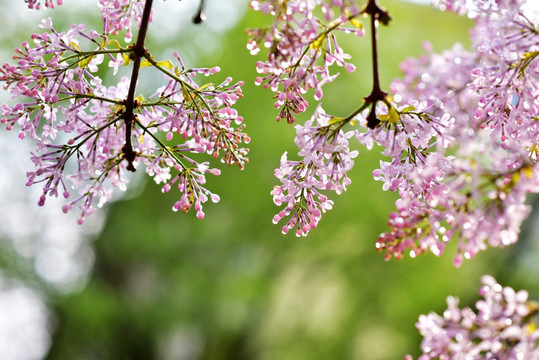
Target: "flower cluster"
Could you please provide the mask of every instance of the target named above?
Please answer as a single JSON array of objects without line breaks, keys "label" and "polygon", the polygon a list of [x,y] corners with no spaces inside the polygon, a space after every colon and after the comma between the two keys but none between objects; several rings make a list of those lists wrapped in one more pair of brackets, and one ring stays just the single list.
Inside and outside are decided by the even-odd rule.
[{"label": "flower cluster", "polygon": [[227,164],[245,166],[248,150],[240,145],[250,142],[243,130],[242,118],[233,107],[237,100],[242,97],[242,82],[234,83],[228,78],[218,84],[210,83],[201,84],[194,79],[219,73],[219,67],[186,69],[178,53],[174,53],[176,65],[170,60],[156,61],[145,49],[140,67],[151,67],[165,78],[164,85],[148,96],[133,96],[136,84],[132,78],[123,78],[114,86],[106,86],[96,73],[105,65],[116,67],[129,65],[133,56],[134,46],[122,47],[117,41],[108,39],[108,32],[85,31],[84,25],[74,25],[66,32],[59,32],[54,29],[50,20],[45,20],[41,26],[46,32],[32,35],[32,44],[24,42],[14,55],[14,64],[5,63],[0,69],[0,80],[13,97],[23,100],[10,106],[4,103],[1,107],[1,122],[8,130],[19,128],[19,138],[29,137],[37,146],[31,157],[36,169],[27,173],[28,179],[27,185],[42,184],[43,192],[38,204],[43,206],[48,196],[63,196],[68,200],[63,208],[65,213],[77,205],[81,212],[79,223],[110,199],[113,188],[125,189],[128,182],[127,173],[143,165],[157,183],[163,183],[163,193],[176,186],[182,195],[172,209],[187,212],[193,205],[199,218],[205,216],[201,205],[209,200],[218,202],[220,197],[205,188],[206,174],[219,175],[221,171],[211,167],[209,161],[203,161],[199,154],[206,154]]},{"label": "flower cluster", "polygon": [[[275,93],[275,108],[281,109],[276,120],[285,119],[290,123],[295,122],[295,115],[306,110],[308,103],[304,96],[309,89],[314,89],[314,96],[317,101],[323,97],[322,85],[334,80],[338,74],[331,74],[329,68],[335,64],[351,72],[355,70],[355,66],[349,62],[350,56],[338,45],[334,31],[340,30],[362,36],[364,33],[362,24],[357,20],[360,10],[353,2],[337,0],[325,1],[291,1],[269,0],[264,1],[253,0],[249,3],[253,9],[274,15],[275,21],[270,27],[247,30],[250,37],[247,47],[253,55],[260,51],[260,43],[268,49],[267,60],[257,62],[257,71],[262,75],[256,79],[256,84],[269,88]],[[324,19],[317,18],[317,8],[321,9]]]},{"label": "flower cluster", "polygon": [[143,8],[144,10],[145,1],[139,0],[99,0],[98,4],[101,10],[104,28],[105,33],[112,33],[116,34],[121,31],[125,30],[125,41],[131,41],[132,37],[132,20],[135,20],[139,25],[142,18]]},{"label": "flower cluster", "polygon": [[[29,9],[34,9],[38,10],[40,9],[42,4],[46,7],[50,8],[54,8],[55,7],[54,0],[25,0]],[[61,5],[63,4],[63,0],[56,0],[57,5]]]},{"label": "flower cluster", "polygon": [[[539,359],[539,331],[536,324],[536,316],[539,311],[538,303],[528,301],[528,293],[524,290],[516,292],[511,287],[503,287],[490,276],[482,276],[483,285],[478,292],[482,299],[476,302],[477,313],[467,307],[462,309],[458,307],[458,299],[454,297],[447,297],[448,308],[444,311],[443,316],[433,313],[426,315],[421,315],[416,325],[423,338],[421,348],[423,353],[417,360],[430,360],[485,359],[532,360]],[[412,360],[411,356],[407,355],[404,360]]]},{"label": "flower cluster", "polygon": [[297,154],[302,157],[302,161],[292,161],[287,159],[287,153],[283,154],[280,168],[275,170],[275,175],[283,184],[274,187],[272,193],[274,202],[277,206],[286,205],[274,218],[272,222],[276,223],[285,217],[291,215],[289,220],[282,228],[283,233],[287,233],[290,229],[296,226],[296,236],[306,236],[311,228],[316,228],[322,213],[332,208],[333,202],[320,192],[320,190],[333,190],[338,194],[342,193],[351,182],[346,173],[353,167],[354,158],[358,155],[358,151],[350,151],[348,139],[355,135],[356,131],[343,132],[342,128],[343,124],[325,113],[319,106],[312,118],[303,125],[295,125],[297,136],[295,142],[300,150]]},{"label": "flower cluster", "polygon": [[[145,1],[141,0],[98,0],[98,5],[101,11],[105,33],[110,33],[117,34],[122,31],[125,31],[125,41],[132,41],[132,21],[135,20],[139,25],[142,17]],[[39,10],[42,4],[46,7],[50,8],[54,8],[55,6],[54,0],[25,0],[29,8]],[[63,5],[63,0],[55,0],[58,5]]]},{"label": "flower cluster", "polygon": [[[381,163],[381,169],[375,171],[374,177],[385,182],[384,187],[397,191],[401,197],[397,202],[397,212],[389,216],[390,231],[381,235],[377,243],[377,249],[386,251],[388,259],[392,254],[399,258],[406,249],[413,256],[429,250],[438,255],[442,253],[446,243],[454,237],[460,241],[454,263],[458,266],[464,258],[470,258],[488,246],[504,246],[517,242],[520,226],[531,209],[525,203],[527,193],[539,191],[536,161],[539,132],[537,118],[539,111],[539,62],[536,57],[539,52],[539,17],[531,18],[521,11],[527,1],[505,0],[495,2],[469,1],[470,10],[475,12],[476,25],[472,33],[474,51],[467,51],[458,45],[441,54],[428,53],[418,59],[410,59],[403,64],[404,78],[391,84],[392,90],[403,104],[420,100],[428,105],[421,112],[442,120],[447,119],[430,132],[435,138],[405,130],[378,128],[372,132],[376,139],[398,139],[386,144],[385,154],[394,160]],[[425,142],[420,148],[430,149],[419,164],[408,156],[418,151],[394,152],[395,143],[416,148],[415,141]],[[433,123],[428,117],[422,117],[421,128]],[[452,8],[462,3],[445,1],[445,7]]]},{"label": "flower cluster", "polygon": [[[324,189],[327,184],[319,180],[318,169],[326,169],[331,162],[313,161],[324,154],[329,159],[325,146],[335,155],[332,140],[346,139],[340,155],[344,158],[356,153],[348,151],[348,139],[353,136],[369,148],[375,143],[383,148],[382,155],[387,157],[373,173],[375,179],[384,182],[383,189],[398,192],[397,211],[390,215],[388,232],[381,234],[376,245],[378,250],[385,251],[386,258],[401,257],[409,250],[411,256],[430,251],[439,256],[453,237],[459,242],[454,262],[456,266],[488,246],[503,246],[517,242],[520,226],[531,208],[525,204],[526,194],[539,190],[536,162],[538,153],[539,131],[537,119],[539,112],[539,42],[539,15],[522,11],[527,6],[527,0],[473,1],[446,0],[442,6],[475,17],[476,25],[472,33],[473,50],[469,51],[458,45],[440,54],[433,53],[429,45],[425,44],[426,54],[417,59],[409,59],[402,64],[404,78],[391,83],[392,97],[381,90],[376,75],[372,92],[361,107],[345,118],[334,118],[318,110],[311,121],[296,127],[296,141],[302,161],[288,161],[285,153],[275,174],[283,184],[273,190],[275,204],[288,204],[275,218],[274,222],[294,213],[284,230],[298,223],[298,234],[303,235],[318,222],[322,211],[312,212],[314,208],[325,209],[316,189]],[[326,66],[321,68],[315,66],[317,55],[330,56],[329,48],[322,50],[320,39],[328,42],[333,31],[362,12],[371,15],[373,34],[376,23],[388,14],[373,0],[361,11],[348,9],[348,2],[279,1],[251,2],[252,7],[275,16],[273,27],[250,31],[253,38],[248,47],[256,54],[260,41],[269,49],[268,60],[257,64],[258,71],[266,75],[256,81],[276,91],[277,107],[282,107],[281,116],[293,121],[293,113],[305,110],[306,103],[302,95],[312,86],[318,99],[318,89],[330,76]],[[342,17],[325,27],[312,13],[317,5],[330,20],[329,9],[337,5]],[[343,127],[355,121],[369,125],[366,132],[344,132]],[[312,69],[319,69],[329,77],[309,82],[310,76]],[[342,177],[343,184],[348,182],[346,166],[332,173]],[[307,206],[303,206],[303,196],[307,191],[310,197]],[[340,192],[341,187],[330,185],[326,188]],[[377,71],[376,56],[373,51],[373,68]]]}]

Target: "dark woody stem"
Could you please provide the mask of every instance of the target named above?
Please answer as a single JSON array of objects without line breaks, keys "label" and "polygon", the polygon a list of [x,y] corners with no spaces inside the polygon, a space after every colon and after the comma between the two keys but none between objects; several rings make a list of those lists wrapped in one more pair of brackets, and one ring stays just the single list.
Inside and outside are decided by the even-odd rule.
[{"label": "dark woody stem", "polygon": [[192,21],[196,24],[199,24],[205,21],[205,16],[203,12],[204,10],[204,6],[205,0],[200,0],[199,6],[196,14]]},{"label": "dark woody stem", "polygon": [[364,98],[366,104],[371,105],[371,109],[367,117],[367,126],[373,130],[380,122],[376,117],[375,109],[378,101],[383,101],[388,94],[380,88],[378,63],[377,40],[377,25],[379,21],[385,24],[389,23],[389,16],[387,12],[379,6],[376,0],[370,0],[364,10],[364,13],[369,14],[371,18],[371,35],[372,53],[373,75],[373,87],[371,92],[368,96]]},{"label": "dark woody stem", "polygon": [[138,154],[133,150],[131,137],[133,124],[135,119],[134,111],[135,105],[135,93],[140,67],[142,57],[145,55],[146,50],[144,44],[147,32],[153,0],[146,0],[138,35],[136,42],[132,49],[131,57],[133,61],[133,69],[131,77],[129,89],[125,105],[125,110],[123,114],[123,118],[126,128],[126,135],[125,144],[122,149],[123,151],[123,158],[128,161],[127,170],[132,171],[136,171],[133,162]]}]

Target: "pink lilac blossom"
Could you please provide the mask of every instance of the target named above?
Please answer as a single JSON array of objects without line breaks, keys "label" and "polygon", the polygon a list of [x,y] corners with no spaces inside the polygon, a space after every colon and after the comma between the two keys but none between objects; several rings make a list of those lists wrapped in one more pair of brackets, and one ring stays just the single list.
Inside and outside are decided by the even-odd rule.
[{"label": "pink lilac blossom", "polygon": [[141,20],[145,2],[144,0],[99,0],[98,6],[100,7],[104,26],[104,32],[109,33],[117,34],[121,31],[125,31],[125,41],[131,41],[132,37],[132,22],[133,20],[139,24]]},{"label": "pink lilac blossom", "polygon": [[[451,296],[446,299],[448,307],[441,316],[434,313],[420,316],[416,326],[423,337],[421,345],[422,354],[417,359],[422,360],[499,359],[512,360],[534,360],[539,359],[539,331],[536,325],[536,316],[539,311],[538,303],[528,300],[528,294],[524,289],[517,292],[510,287],[502,287],[492,276],[486,275],[481,278],[483,286],[478,290],[481,298],[476,304],[476,312],[467,306],[461,310],[458,306],[459,299]],[[412,360],[411,356],[407,355],[404,360]]]},{"label": "pink lilac blossom", "polygon": [[[132,22],[134,21],[139,25],[142,18],[143,8],[144,10],[145,0],[98,0],[98,5],[102,15],[104,33],[113,34],[117,34],[120,32],[125,31],[125,41],[131,41],[133,36],[132,29]],[[33,9],[40,10],[42,3],[45,7],[54,8],[55,6],[54,0],[24,0],[28,5],[29,9]],[[63,5],[63,0],[55,0],[58,5]]]},{"label": "pink lilac blossom", "polygon": [[290,216],[289,220],[282,228],[283,233],[287,233],[291,229],[296,227],[296,236],[306,236],[311,229],[316,227],[323,213],[332,208],[333,202],[319,191],[332,190],[338,194],[342,193],[351,182],[346,173],[353,167],[354,159],[358,155],[358,151],[350,151],[348,139],[355,135],[356,131],[343,132],[338,123],[332,123],[333,118],[325,113],[319,105],[311,120],[307,121],[304,126],[296,125],[296,137],[295,142],[299,149],[298,155],[302,157],[301,161],[288,160],[287,153],[283,154],[280,168],[275,170],[275,175],[283,184],[274,187],[272,193],[274,202],[277,206],[286,205],[272,220],[275,224],[285,217]]},{"label": "pink lilac blossom", "polygon": [[[392,161],[381,163],[381,168],[374,173],[375,178],[384,181],[384,188],[400,192],[396,213],[391,214],[389,222],[390,230],[380,236],[376,248],[386,251],[386,257],[401,257],[407,249],[413,257],[430,249],[436,256],[442,253],[446,243],[453,237],[458,240],[458,251],[454,262],[458,267],[464,258],[470,258],[488,246],[506,246],[517,241],[521,223],[529,213],[530,207],[525,203],[526,194],[539,191],[536,161],[539,138],[537,119],[539,112],[539,64],[537,57],[539,50],[539,18],[530,18],[520,10],[527,2],[514,0],[502,0],[494,2],[470,1],[477,22],[472,34],[475,50],[467,51],[458,45],[440,55],[429,53],[416,60],[407,60],[403,65],[405,78],[392,83],[391,88],[403,105],[418,100],[429,105],[419,112],[443,119],[450,117],[451,121],[433,130],[439,134],[429,136],[416,131],[400,131],[398,127],[390,128],[379,127],[370,132],[376,142],[386,147],[384,154],[391,157]],[[424,149],[419,163],[409,156],[418,152],[413,149]],[[401,124],[405,120],[399,110]],[[429,121],[421,121],[423,128]]]},{"label": "pink lilac blossom", "polygon": [[[250,5],[254,10],[272,14],[275,18],[273,25],[265,28],[251,29],[247,31],[250,38],[247,47],[253,56],[260,51],[260,43],[269,50],[266,61],[259,61],[256,66],[257,72],[262,75],[256,79],[255,83],[271,89],[275,94],[275,108],[281,110],[276,120],[285,119],[290,123],[295,122],[295,115],[306,110],[308,105],[305,95],[309,89],[314,89],[314,96],[317,101],[323,97],[322,85],[334,80],[338,74],[331,74],[329,68],[335,64],[351,72],[355,70],[355,66],[349,62],[350,56],[338,45],[334,30],[340,30],[360,36],[364,34],[362,25],[356,18],[361,11],[353,2],[337,0],[328,1],[318,0],[305,0],[287,1],[273,0],[265,1],[251,0]],[[325,19],[319,19],[315,12],[320,7]],[[349,22],[353,27],[344,26]]]},{"label": "pink lilac blossom", "polygon": [[[28,137],[37,144],[31,157],[36,169],[27,173],[28,179],[27,185],[40,184],[44,191],[37,204],[43,206],[48,196],[63,196],[68,200],[63,209],[65,213],[77,205],[80,211],[79,224],[98,207],[103,206],[110,198],[114,188],[125,189],[128,182],[125,144],[127,131],[124,116],[131,79],[122,78],[116,86],[105,86],[96,74],[104,62],[105,55],[111,59],[113,54],[128,55],[131,47],[107,49],[107,35],[101,35],[94,31],[85,32],[84,25],[73,25],[68,32],[57,32],[49,19],[41,25],[47,32],[32,35],[33,46],[26,42],[16,51],[14,64],[4,64],[0,70],[0,80],[13,97],[23,100],[11,106],[3,103],[1,121],[9,131],[18,127],[20,138]],[[194,77],[209,76],[219,72],[219,68],[186,69],[178,53],[174,53],[178,66],[169,61],[157,62],[146,52],[145,60],[164,75],[165,85],[147,98],[137,96],[134,106],[135,117],[131,135],[132,151],[135,155],[134,166],[146,165],[146,171],[158,183],[164,183],[163,193],[176,186],[182,195],[172,209],[187,212],[193,205],[199,218],[205,217],[202,206],[208,200],[219,202],[219,196],[205,188],[206,174],[219,175],[221,171],[211,167],[209,161],[194,160],[194,154],[207,154],[229,165],[239,165],[242,169],[247,161],[248,149],[240,147],[250,139],[243,131],[242,118],[232,106],[242,97],[242,82],[233,83],[231,77],[218,84],[210,83],[199,85]],[[80,50],[89,46],[91,50]]]},{"label": "pink lilac blossom", "polygon": [[[42,4],[46,7],[50,8],[54,8],[55,6],[55,1],[53,0],[25,0],[29,9],[34,9],[38,10],[40,9]],[[56,0],[57,5],[61,5],[63,4],[63,0]]]}]

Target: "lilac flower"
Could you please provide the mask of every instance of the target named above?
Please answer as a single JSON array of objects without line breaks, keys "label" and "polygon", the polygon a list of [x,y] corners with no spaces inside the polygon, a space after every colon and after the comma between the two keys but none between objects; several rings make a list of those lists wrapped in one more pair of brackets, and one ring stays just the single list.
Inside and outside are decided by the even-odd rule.
[{"label": "lilac flower", "polygon": [[[527,193],[538,191],[537,162],[539,95],[537,86],[539,79],[537,56],[539,40],[537,26],[539,19],[529,17],[520,10],[527,1],[507,0],[492,2],[445,2],[446,7],[454,9],[454,5],[465,5],[474,12],[477,23],[472,34],[475,50],[467,51],[458,45],[440,55],[429,53],[416,60],[410,59],[403,64],[405,79],[396,81],[390,86],[403,105],[418,100],[425,104],[412,119],[402,109],[396,109],[399,121],[394,124],[386,121],[370,133],[374,140],[385,148],[383,154],[391,157],[391,161],[381,162],[381,168],[374,173],[375,178],[384,181],[384,189],[397,190],[401,198],[397,203],[397,212],[390,216],[390,230],[380,236],[376,248],[386,251],[386,257],[400,257],[408,250],[412,256],[430,250],[438,256],[442,253],[446,243],[453,238],[458,241],[458,250],[454,262],[457,266],[489,246],[505,246],[518,241],[519,227],[531,209],[525,202]],[[382,115],[391,118],[390,108]]]},{"label": "lilac flower", "polygon": [[139,25],[141,20],[144,7],[146,1],[140,0],[99,0],[98,4],[101,11],[104,24],[104,32],[109,33],[117,34],[122,30],[126,30],[125,39],[126,43],[132,40],[132,21],[135,20]]},{"label": "lilac flower", "polygon": [[[39,10],[42,4],[46,7],[50,8],[54,8],[55,7],[54,0],[23,0],[26,2],[29,9],[34,9]],[[61,5],[63,4],[63,0],[56,0],[57,5]]]},{"label": "lilac flower", "polygon": [[[447,360],[470,359],[483,359],[532,360],[539,359],[539,348],[537,344],[539,337],[539,332],[536,328],[534,319],[539,310],[537,303],[528,300],[528,294],[524,289],[516,292],[511,287],[502,287],[492,276],[486,275],[482,277],[483,286],[478,290],[482,299],[476,302],[477,313],[467,307],[462,309],[458,308],[458,299],[450,296],[446,299],[448,307],[441,316],[434,313],[420,316],[416,326],[423,337],[421,345],[422,354],[417,360],[443,359]],[[405,359],[412,360],[412,356],[407,355]]]},{"label": "lilac flower", "polygon": [[[105,55],[115,67],[128,64],[132,46],[122,47],[117,41],[108,41],[108,34],[99,34],[94,31],[85,32],[84,25],[73,25],[68,32],[57,32],[49,19],[41,25],[47,32],[33,35],[34,47],[26,42],[16,51],[15,64],[4,64],[0,70],[0,79],[14,97],[23,98],[22,102],[1,106],[1,122],[8,130],[19,128],[19,138],[29,137],[37,145],[31,156],[35,169],[27,173],[29,185],[40,184],[44,190],[37,204],[43,206],[48,196],[62,196],[68,200],[63,207],[64,213],[76,207],[80,210],[79,223],[83,223],[87,216],[110,200],[114,187],[124,191],[128,183],[127,172],[144,165],[147,173],[158,183],[164,183],[163,192],[168,192],[174,184],[182,194],[172,209],[187,212],[193,205],[199,219],[204,217],[203,204],[209,200],[219,202],[219,196],[209,191],[205,186],[207,174],[220,175],[220,169],[210,167],[209,161],[198,160],[200,154],[206,154],[229,165],[246,166],[248,149],[241,146],[251,140],[243,131],[243,119],[232,106],[242,97],[242,82],[233,83],[231,77],[218,84],[210,83],[200,84],[194,79],[218,73],[219,67],[186,69],[178,53],[174,53],[177,65],[168,60],[158,62],[145,50],[143,66],[151,66],[165,77],[165,85],[146,98],[140,94],[132,104],[134,117],[128,129],[126,122],[127,99],[133,83],[132,79],[123,78],[114,86],[106,86],[96,74],[100,67],[105,65]],[[133,157],[128,159],[128,151]]]},{"label": "lilac flower", "polygon": [[272,222],[277,223],[283,218],[291,215],[290,219],[283,228],[283,233],[287,233],[292,227],[297,226],[296,234],[306,236],[311,228],[316,227],[323,213],[332,208],[333,202],[320,192],[320,190],[334,190],[338,195],[342,193],[351,182],[346,174],[354,165],[353,159],[358,155],[358,151],[350,151],[348,139],[355,135],[355,131],[343,132],[341,124],[324,112],[319,106],[312,119],[306,122],[304,126],[296,125],[296,137],[295,142],[300,150],[297,154],[302,157],[302,161],[291,161],[287,159],[287,153],[283,154],[280,168],[275,170],[275,175],[283,184],[279,186],[275,186],[272,192],[274,202],[277,206],[286,205],[274,218]]},{"label": "lilac flower", "polygon": [[[356,18],[359,14],[359,8],[355,5],[340,1],[290,1],[284,2],[275,0],[263,1],[252,0],[250,4],[253,9],[275,16],[275,21],[271,27],[247,30],[250,37],[247,47],[253,55],[259,53],[261,44],[269,50],[267,60],[257,62],[257,71],[262,75],[256,79],[256,84],[269,88],[275,93],[275,107],[281,110],[276,120],[285,119],[290,123],[295,122],[295,115],[306,110],[308,103],[304,96],[309,89],[315,89],[314,98],[319,101],[323,95],[322,89],[323,85],[334,80],[338,74],[330,74],[329,68],[335,64],[351,72],[355,70],[355,66],[349,62],[350,56],[338,45],[334,31],[340,30],[360,36],[364,34],[362,25]],[[326,19],[322,20],[316,17],[315,11],[320,6]],[[353,27],[344,27],[349,22]],[[334,13],[335,8],[340,14]]]}]

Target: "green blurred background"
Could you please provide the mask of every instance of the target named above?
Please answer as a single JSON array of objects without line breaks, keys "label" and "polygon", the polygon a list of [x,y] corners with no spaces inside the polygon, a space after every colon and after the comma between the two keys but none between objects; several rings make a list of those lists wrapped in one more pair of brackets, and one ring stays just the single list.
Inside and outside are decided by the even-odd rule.
[{"label": "green blurred background", "polygon": [[[247,54],[245,29],[267,23],[268,18],[252,11],[230,13],[208,12],[208,22],[196,28],[190,25],[175,31],[171,18],[160,19],[156,8],[157,24],[150,24],[148,49],[161,58],[177,49],[192,66],[221,66],[222,72],[217,76],[245,80],[244,97],[237,105],[252,138],[249,165],[243,170],[224,168],[221,176],[208,178],[208,187],[221,196],[221,203],[205,205],[206,219],[198,220],[192,212],[186,215],[170,211],[178,193],[161,194],[160,187],[143,178],[135,181],[126,196],[104,209],[103,224],[89,224],[97,233],[87,238],[93,252],[93,267],[80,285],[61,291],[35,273],[35,256],[21,256],[15,249],[16,239],[1,242],[2,277],[34,291],[48,308],[47,327],[51,336],[47,359],[97,359],[258,360],[401,359],[407,353],[418,356],[420,337],[414,326],[419,314],[444,311],[446,295],[458,295],[464,305],[475,303],[481,274],[490,273],[504,284],[536,289],[534,261],[522,256],[533,252],[525,240],[533,237],[533,229],[517,247],[483,252],[457,270],[452,266],[455,244],[439,259],[430,254],[413,259],[386,262],[374,247],[378,234],[386,230],[387,217],[393,208],[394,194],[383,191],[371,174],[381,159],[378,151],[361,149],[350,176],[353,182],[348,191],[335,199],[335,209],[324,215],[319,225],[306,239],[284,234],[270,221],[276,211],[270,192],[276,181],[272,174],[285,150],[291,159],[296,153],[293,125],[275,122],[272,93],[254,86],[256,57]],[[468,44],[469,20],[411,3],[385,0],[381,1],[395,20],[379,32],[381,76],[386,89],[391,79],[400,75],[398,64],[407,57],[422,54],[422,41],[431,41],[436,52],[450,47],[456,41]],[[357,107],[372,85],[369,40],[343,35],[339,43],[352,55],[358,69],[353,75],[345,72],[325,89],[324,108],[329,113],[343,117]],[[89,19],[98,25],[99,13],[93,4],[86,10],[67,1],[58,10],[46,12],[60,29]],[[31,32],[37,31],[35,22],[17,27],[14,36],[2,37],[3,60]],[[217,16],[234,16],[225,27],[211,27]],[[246,1],[231,1],[227,6],[246,7]],[[187,5],[168,0],[180,7]]]}]

